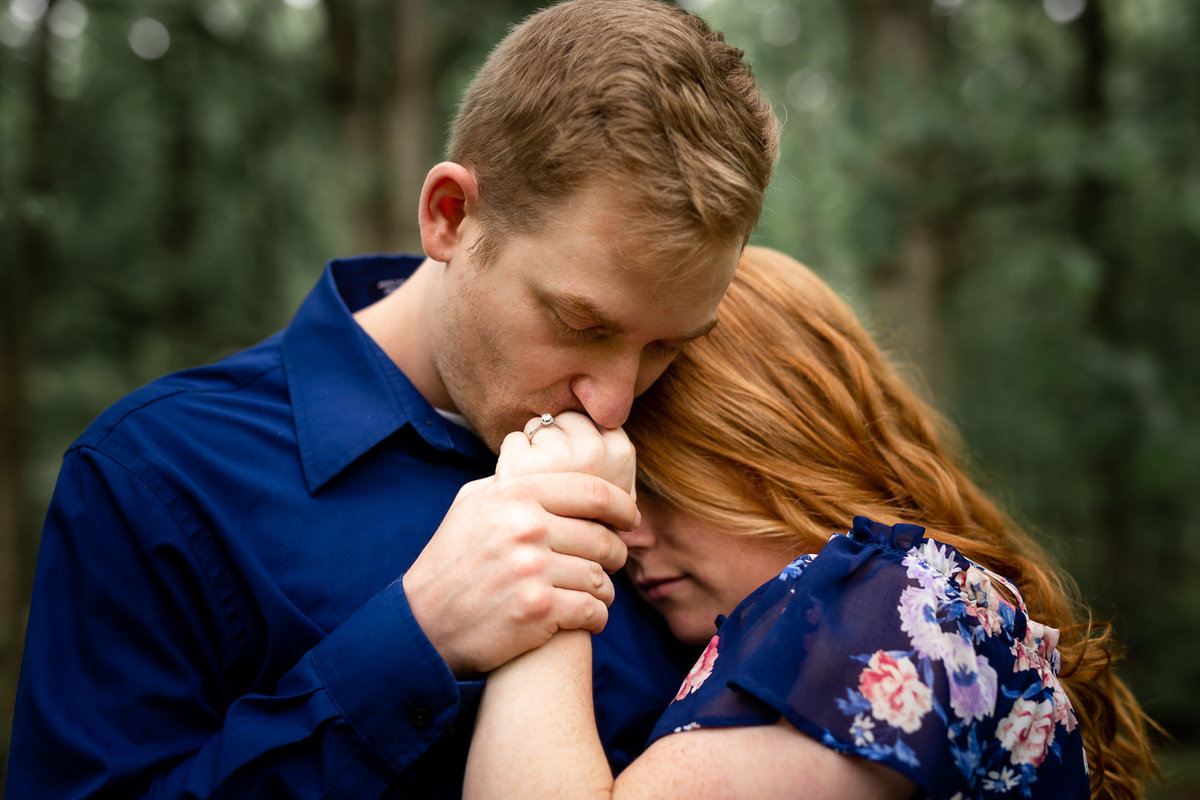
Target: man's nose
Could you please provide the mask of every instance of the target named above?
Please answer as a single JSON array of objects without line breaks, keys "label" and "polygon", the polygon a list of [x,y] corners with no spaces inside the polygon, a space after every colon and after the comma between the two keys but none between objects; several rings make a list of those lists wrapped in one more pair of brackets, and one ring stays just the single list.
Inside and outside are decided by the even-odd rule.
[{"label": "man's nose", "polygon": [[642,361],[637,353],[609,359],[587,373],[576,377],[571,383],[572,392],[579,401],[585,413],[601,428],[617,428],[624,424],[628,417],[636,394],[645,387],[640,385],[639,376]]}]

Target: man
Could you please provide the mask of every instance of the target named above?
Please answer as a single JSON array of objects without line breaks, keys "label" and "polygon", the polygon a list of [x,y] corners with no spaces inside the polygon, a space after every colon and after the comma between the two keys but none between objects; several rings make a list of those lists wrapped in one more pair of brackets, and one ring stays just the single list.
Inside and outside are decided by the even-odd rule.
[{"label": "man", "polygon": [[706,332],[761,206],[776,150],[775,120],[737,52],[693,16],[651,0],[575,0],[533,15],[495,50],[467,92],[453,131],[448,160],[429,171],[419,209],[425,260],[384,256],[333,262],[285,331],[218,364],[161,378],[102,414],[67,453],[43,536],[10,756],[10,797],[456,797],[482,675],[566,627],[603,631],[596,644],[597,708],[605,746],[617,766],[631,758],[685,668],[652,618],[605,575],[622,564],[625,550],[612,530],[633,527],[637,512],[626,490],[592,475],[490,478],[502,439],[537,414],[579,410],[604,430],[622,425],[635,396],[663,372],[678,346]]}]

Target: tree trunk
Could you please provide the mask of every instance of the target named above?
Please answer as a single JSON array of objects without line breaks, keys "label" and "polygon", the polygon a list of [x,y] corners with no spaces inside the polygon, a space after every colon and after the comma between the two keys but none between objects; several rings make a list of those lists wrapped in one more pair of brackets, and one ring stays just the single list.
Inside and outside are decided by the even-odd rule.
[{"label": "tree trunk", "polygon": [[36,337],[37,311],[42,289],[53,264],[49,238],[43,215],[53,182],[51,149],[54,109],[49,83],[49,48],[47,22],[55,2],[51,0],[34,35],[29,91],[32,111],[28,132],[28,155],[23,182],[24,209],[18,214],[15,256],[4,268],[5,290],[0,293],[0,448],[0,745],[7,756],[14,698],[23,645],[29,592],[28,577],[34,554],[34,523],[27,515],[26,461],[29,450],[29,412],[28,379]]},{"label": "tree trunk", "polygon": [[202,314],[190,267],[190,257],[198,222],[194,182],[196,167],[196,139],[192,97],[195,75],[204,73],[198,68],[196,50],[188,46],[187,37],[181,36],[162,66],[158,90],[162,107],[169,110],[167,116],[169,131],[165,147],[161,234],[166,263],[161,271],[165,281],[161,322],[168,346],[169,369],[180,369],[208,357],[207,347],[197,337]]},{"label": "tree trunk", "polygon": [[[1131,492],[1136,484],[1132,463],[1140,434],[1135,386],[1131,387],[1122,370],[1114,369],[1097,378],[1103,388],[1099,401],[1111,404],[1110,418],[1119,419],[1093,452],[1090,473],[1096,486],[1097,505],[1089,547],[1093,573],[1101,578],[1107,609],[1114,617],[1138,598],[1138,587],[1130,585],[1129,576],[1141,574],[1130,562],[1153,555],[1144,551],[1149,545],[1129,547],[1126,534],[1134,528],[1130,516]],[[1123,320],[1122,306],[1130,288],[1131,267],[1116,248],[1106,245],[1109,214],[1114,191],[1111,180],[1087,167],[1077,180],[1073,195],[1073,226],[1078,243],[1094,252],[1101,274],[1100,286],[1089,314],[1089,328],[1108,358],[1121,359],[1133,349],[1132,334]],[[1082,56],[1077,97],[1081,128],[1089,136],[1101,136],[1109,124],[1109,108],[1104,89],[1109,63],[1110,49],[1101,2],[1093,0],[1073,25]],[[1123,637],[1127,641],[1137,637],[1137,631],[1122,624]]]},{"label": "tree trunk", "polygon": [[398,0],[395,11],[394,54],[391,93],[384,117],[384,142],[392,202],[388,242],[391,249],[420,252],[421,245],[417,220],[419,196],[433,151],[431,136],[435,128],[434,72],[436,47],[428,24],[426,0]]},{"label": "tree trunk", "polygon": [[[959,233],[963,226],[946,217],[946,212],[935,208],[920,193],[936,179],[934,168],[938,159],[948,157],[934,140],[906,149],[894,146],[885,155],[877,189],[897,196],[897,234],[889,252],[870,267],[872,315],[875,326],[886,333],[884,340],[902,361],[918,366],[930,399],[943,404],[953,388],[944,314],[947,293],[961,263]],[[869,125],[885,130],[892,114],[906,113],[903,106],[922,102],[935,78],[943,44],[927,5],[903,0],[857,0],[852,8],[857,41],[856,95]],[[903,96],[889,96],[896,87],[903,87]]]},{"label": "tree trunk", "polygon": [[419,235],[416,222],[419,191],[430,162],[430,139],[435,113],[433,78],[437,47],[436,35],[427,24],[427,0],[401,0],[372,5],[325,3],[333,60],[333,103],[341,121],[348,192],[354,229],[355,249],[360,252],[386,252],[419,249]]},{"label": "tree trunk", "polygon": [[353,249],[358,252],[371,252],[380,250],[377,237],[376,215],[370,207],[371,203],[362,199],[369,191],[368,185],[372,159],[371,124],[367,112],[360,79],[363,44],[358,15],[359,4],[328,2],[321,5],[326,15],[332,59],[330,82],[330,98],[340,125],[342,138],[343,192],[348,204],[350,221],[353,232]]}]

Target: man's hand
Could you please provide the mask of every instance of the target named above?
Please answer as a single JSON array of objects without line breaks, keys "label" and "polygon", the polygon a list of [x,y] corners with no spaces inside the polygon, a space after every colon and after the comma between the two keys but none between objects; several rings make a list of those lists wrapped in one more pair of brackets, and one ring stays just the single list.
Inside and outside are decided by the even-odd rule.
[{"label": "man's hand", "polygon": [[467,483],[460,491],[437,532],[404,577],[404,589],[417,622],[457,677],[486,672],[545,642],[559,629],[603,630],[615,591],[608,574],[622,567],[628,550],[613,530],[632,530],[637,525],[637,510],[630,492],[633,485],[633,449],[622,431],[600,431],[583,415],[563,414],[558,426],[538,430],[533,442],[521,432],[505,439],[495,477]]}]

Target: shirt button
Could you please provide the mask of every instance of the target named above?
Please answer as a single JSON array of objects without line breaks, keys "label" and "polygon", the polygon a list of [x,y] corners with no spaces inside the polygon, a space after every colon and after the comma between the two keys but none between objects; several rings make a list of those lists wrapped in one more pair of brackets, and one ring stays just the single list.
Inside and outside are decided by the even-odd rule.
[{"label": "shirt button", "polygon": [[412,726],[419,730],[425,730],[430,726],[432,719],[428,710],[424,708],[412,708],[409,713],[409,720]]}]

